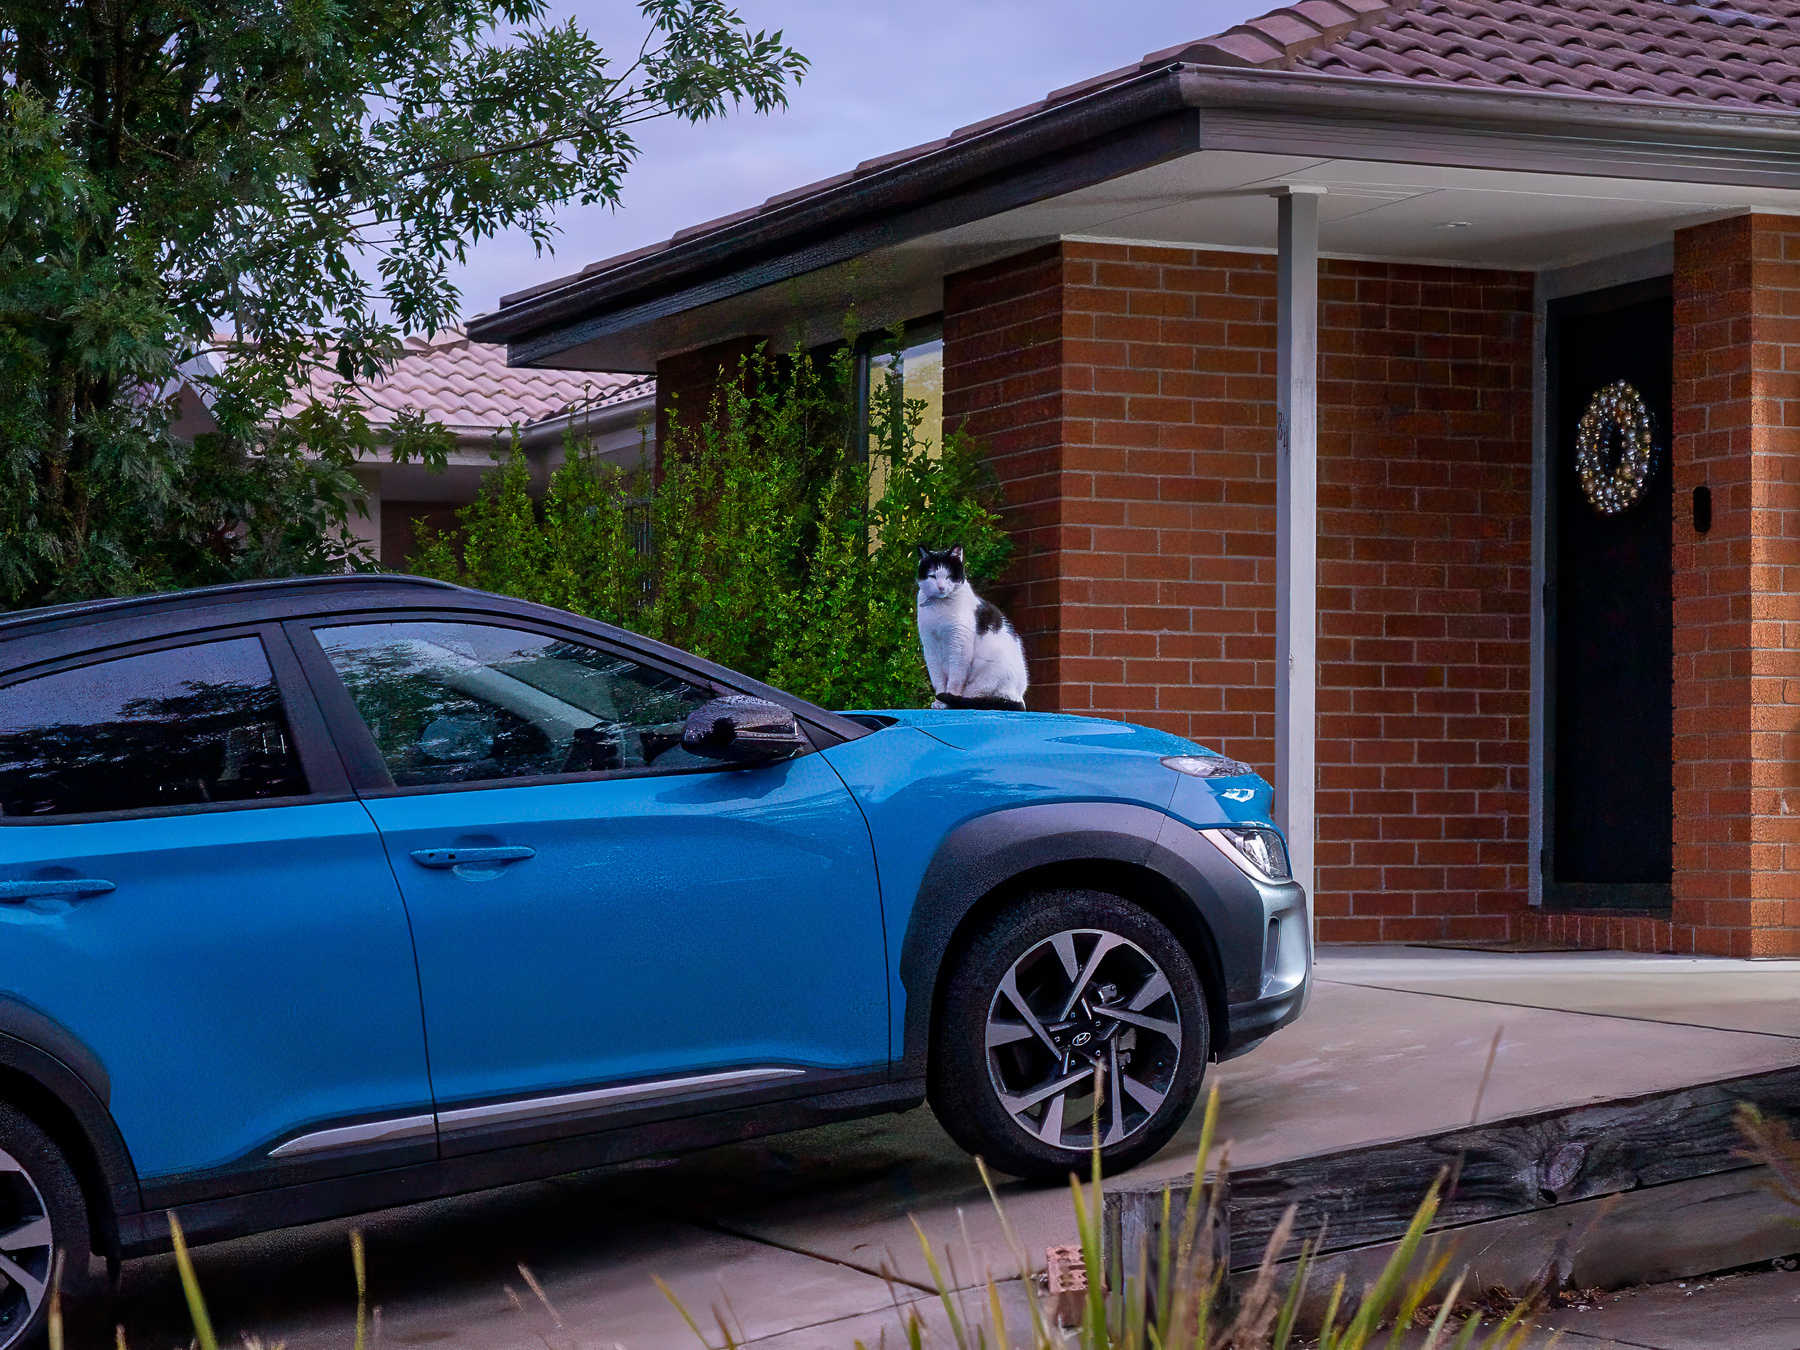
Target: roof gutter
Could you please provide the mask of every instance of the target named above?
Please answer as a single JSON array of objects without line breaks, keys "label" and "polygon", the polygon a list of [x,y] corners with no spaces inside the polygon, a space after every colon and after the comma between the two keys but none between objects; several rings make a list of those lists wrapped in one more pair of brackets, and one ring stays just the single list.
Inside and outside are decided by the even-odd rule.
[{"label": "roof gutter", "polygon": [[598,436],[634,428],[654,409],[654,391],[650,390],[626,400],[590,409],[581,409],[552,416],[520,427],[521,446],[528,451],[549,447],[562,447],[566,435],[573,434],[578,438]]},{"label": "roof gutter", "polygon": [[1250,125],[1260,125],[1289,153],[1301,149],[1298,140],[1340,157],[1387,162],[1425,162],[1441,166],[1494,167],[1761,187],[1800,188],[1800,114],[1725,110],[1715,106],[1620,100],[1575,93],[1523,92],[1277,71],[1187,67],[1179,75],[1184,97],[1202,112],[1205,148],[1251,148]]},{"label": "roof gutter", "polygon": [[1167,64],[978,128],[911,156],[822,186],[817,191],[528,296],[467,324],[472,340],[509,344],[509,365],[553,364],[556,355],[582,342],[830,266],[865,253],[1084,187],[1201,149],[1243,149],[1363,160],[1800,189],[1800,116],[1608,99],[1589,95],[1502,91],[1284,71]]}]

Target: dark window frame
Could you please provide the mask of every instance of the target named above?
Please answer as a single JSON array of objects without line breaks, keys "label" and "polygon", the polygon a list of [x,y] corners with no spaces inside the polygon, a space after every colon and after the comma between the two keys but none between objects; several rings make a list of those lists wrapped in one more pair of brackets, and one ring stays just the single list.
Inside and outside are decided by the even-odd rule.
[{"label": "dark window frame", "polygon": [[[554,640],[574,642],[685,681],[716,696],[747,692],[675,663],[656,658],[628,644],[609,642],[590,633],[512,616],[464,610],[378,610],[291,620],[285,625],[302,669],[334,738],[353,792],[362,799],[494,790],[653,777],[674,777],[738,771],[758,766],[726,762],[659,768],[655,766],[501,778],[438,784],[397,786],[368,726],[313,630],[398,623],[448,623],[508,629]],[[805,719],[795,716],[809,747],[802,755],[817,753],[819,745]]]},{"label": "dark window frame", "polygon": [[159,652],[252,638],[260,643],[308,790],[303,794],[232,801],[149,806],[102,812],[77,812],[48,816],[0,816],[0,829],[166,818],[242,810],[267,809],[355,800],[347,776],[291,645],[280,624],[263,621],[165,634],[154,638],[87,648],[0,674],[0,690],[45,677]]}]

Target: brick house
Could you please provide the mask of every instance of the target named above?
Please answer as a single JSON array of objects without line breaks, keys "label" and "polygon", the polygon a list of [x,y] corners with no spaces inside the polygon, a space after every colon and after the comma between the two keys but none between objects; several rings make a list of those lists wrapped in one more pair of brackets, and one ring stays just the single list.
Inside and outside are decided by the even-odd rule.
[{"label": "brick house", "polygon": [[1005,488],[1020,561],[992,587],[1026,635],[1037,707],[1146,721],[1254,763],[1271,775],[1324,941],[1528,941],[1761,956],[1800,955],[1800,600],[1800,241],[1800,5],[1781,0],[1303,1],[1219,36],[1175,47],[1003,114],[514,297],[470,324],[475,340],[506,344],[511,365],[656,373],[660,400],[703,389],[755,341],[824,342],[852,301],[872,328],[907,321],[906,380],[933,383],[945,419],[984,438]]}]

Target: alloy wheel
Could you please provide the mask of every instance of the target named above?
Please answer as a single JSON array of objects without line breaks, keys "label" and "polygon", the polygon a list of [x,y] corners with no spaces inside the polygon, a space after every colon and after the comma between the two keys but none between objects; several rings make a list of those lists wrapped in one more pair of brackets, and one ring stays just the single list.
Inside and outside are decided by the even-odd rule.
[{"label": "alloy wheel", "polygon": [[1102,1148],[1121,1143],[1142,1130],[1157,1113],[1174,1082],[1181,1058],[1183,1035],[1178,1005],[1168,977],[1149,954],[1125,937],[1094,928],[1060,932],[1034,945],[1010,967],[991,1000],[986,1027],[987,1059],[992,1085],[1003,1108],[1020,1128],[1049,1145],[1074,1150],[1091,1150],[1097,1128]]},{"label": "alloy wheel", "polygon": [[13,1345],[33,1322],[36,1313],[47,1296],[55,1251],[50,1216],[42,1194],[24,1166],[4,1150],[0,1150],[0,1350]]}]

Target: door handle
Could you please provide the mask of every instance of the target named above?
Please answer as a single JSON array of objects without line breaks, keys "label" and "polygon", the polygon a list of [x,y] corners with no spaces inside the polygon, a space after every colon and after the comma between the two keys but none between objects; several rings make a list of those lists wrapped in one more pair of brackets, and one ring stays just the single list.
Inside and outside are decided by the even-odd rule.
[{"label": "door handle", "polygon": [[529,860],[535,856],[535,849],[523,846],[500,846],[492,847],[448,848],[415,850],[410,855],[413,861],[421,866],[432,869],[450,869],[466,864],[501,863]]},{"label": "door handle", "polygon": [[78,878],[60,878],[56,879],[0,881],[0,902],[19,902],[40,897],[59,896],[82,897],[110,893],[116,889],[115,884],[106,880]]}]

